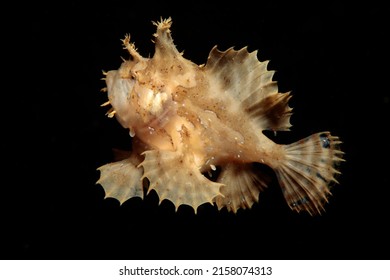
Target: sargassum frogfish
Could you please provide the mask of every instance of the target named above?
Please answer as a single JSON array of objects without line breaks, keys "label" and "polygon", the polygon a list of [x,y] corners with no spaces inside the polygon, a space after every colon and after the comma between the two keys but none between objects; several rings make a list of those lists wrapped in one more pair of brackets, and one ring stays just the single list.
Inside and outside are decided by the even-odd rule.
[{"label": "sargassum frogfish", "polygon": [[341,173],[336,168],[343,159],[343,152],[339,149],[340,139],[329,132],[320,132],[293,143],[285,145],[275,143],[262,132],[267,131],[289,131],[292,109],[288,105],[291,92],[279,93],[277,83],[273,79],[274,71],[267,70],[268,61],[259,62],[256,51],[248,52],[247,47],[235,51],[232,47],[222,52],[215,47],[211,51],[205,64],[198,65],[183,57],[174,44],[170,30],[172,22],[169,18],[154,23],[158,29],[154,35],[155,51],[153,57],[145,58],[139,55],[128,34],[123,40],[123,46],[129,53],[130,58],[122,63],[118,70],[105,72],[106,87],[102,90],[108,93],[108,101],[104,104],[112,107],[107,113],[109,117],[115,116],[118,122],[129,131],[132,147],[124,159],[101,166],[99,183],[103,186],[107,197],[117,198],[121,204],[132,197],[143,197],[153,190],[158,194],[160,202],[166,199],[172,202],[176,209],[183,204],[193,207],[196,213],[198,207],[205,203],[215,204],[219,210],[225,207],[234,213],[239,209],[251,208],[259,199],[259,193],[266,188],[270,178],[253,166],[257,164],[267,165],[274,171],[285,199],[290,208],[299,212],[303,210],[312,215],[321,214],[330,194],[330,186],[337,182],[336,175]]}]

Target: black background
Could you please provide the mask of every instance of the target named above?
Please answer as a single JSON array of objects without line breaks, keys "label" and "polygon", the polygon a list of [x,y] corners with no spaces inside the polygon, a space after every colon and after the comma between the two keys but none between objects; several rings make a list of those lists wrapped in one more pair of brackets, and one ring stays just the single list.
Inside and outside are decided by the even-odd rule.
[{"label": "black background", "polygon": [[[12,154],[4,170],[3,194],[1,198],[5,207],[2,231],[5,235],[0,257],[6,259],[381,259],[389,259],[390,240],[388,200],[389,188],[388,123],[390,100],[385,64],[385,40],[388,35],[384,8],[373,3],[352,5],[342,1],[310,1],[315,3],[285,3],[278,1],[256,1],[256,6],[247,1],[225,2],[182,1],[179,6],[163,1],[111,1],[103,3],[80,4],[76,1],[56,2],[49,4],[31,4],[14,8],[15,16],[4,26],[12,36],[8,44],[17,54],[9,57],[12,65],[5,71],[10,76],[2,79],[11,89],[4,95],[12,100],[2,105],[7,110],[7,144],[3,146],[4,154]],[[324,214],[318,217],[295,213],[288,208],[276,183],[271,184],[251,210],[240,211],[235,215],[208,205],[200,207],[197,215],[188,207],[180,207],[176,214],[170,202],[165,201],[158,207],[158,197],[153,193],[144,200],[134,198],[121,205],[114,199],[104,199],[103,187],[94,184],[99,176],[96,168],[113,160],[112,148],[130,148],[129,135],[116,121],[105,116],[106,108],[99,107],[107,98],[100,90],[104,86],[102,71],[119,68],[121,56],[128,58],[119,41],[129,32],[142,56],[153,55],[152,34],[156,31],[151,22],[161,18],[173,18],[172,34],[178,49],[183,50],[185,57],[199,64],[205,63],[210,49],[216,44],[222,50],[232,46],[239,48],[247,46],[250,51],[258,49],[259,60],[270,60],[269,69],[278,70],[275,76],[281,92],[292,91],[293,97],[289,104],[294,108],[292,132],[278,134],[276,141],[289,143],[312,133],[328,130],[342,139],[346,162],[341,167],[342,175]]]}]

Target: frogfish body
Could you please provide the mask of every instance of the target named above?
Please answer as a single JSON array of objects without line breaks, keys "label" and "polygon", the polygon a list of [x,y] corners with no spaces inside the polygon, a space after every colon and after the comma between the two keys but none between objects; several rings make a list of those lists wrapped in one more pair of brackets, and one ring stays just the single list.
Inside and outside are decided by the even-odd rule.
[{"label": "frogfish body", "polygon": [[[119,69],[107,72],[105,77],[109,101],[104,104],[113,106],[108,113],[109,117],[115,116],[119,123],[128,130],[132,140],[132,149],[126,159],[104,165],[99,168],[101,175],[97,183],[102,184],[107,196],[116,198],[122,203],[132,197],[141,197],[155,189],[160,200],[169,199],[177,208],[183,204],[192,206],[196,212],[198,206],[205,203],[216,204],[219,210],[224,207],[234,212],[241,208],[250,208],[259,198],[259,194],[267,185],[269,178],[254,168],[254,163],[266,164],[273,169],[287,203],[291,209],[298,211],[304,210],[312,215],[321,213],[330,193],[330,184],[337,183],[335,175],[340,173],[336,168],[343,154],[338,147],[341,141],[327,132],[320,132],[288,145],[277,144],[263,134],[263,130],[282,131],[289,130],[292,110],[288,105],[290,93],[279,93],[277,83],[272,80],[274,72],[267,70],[268,61],[260,62],[257,58],[257,52],[248,52],[246,48],[235,50],[231,48],[223,52],[213,47],[205,65],[198,65],[184,58],[174,45],[170,32],[171,18],[155,23],[158,31],[154,34],[155,52],[152,58],[144,58],[137,51],[129,36],[124,37],[123,44],[130,54],[130,59],[123,62]],[[212,179],[204,174],[214,174]],[[213,173],[218,167],[219,173]]]}]

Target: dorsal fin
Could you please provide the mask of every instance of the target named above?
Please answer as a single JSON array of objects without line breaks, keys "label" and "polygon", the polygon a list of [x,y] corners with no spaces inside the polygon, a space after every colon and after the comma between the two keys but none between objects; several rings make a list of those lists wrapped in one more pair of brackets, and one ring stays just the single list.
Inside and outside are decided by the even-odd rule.
[{"label": "dorsal fin", "polygon": [[257,51],[249,53],[245,47],[237,51],[232,48],[230,48],[223,52],[214,47],[211,51],[204,69],[209,80],[215,87],[217,84],[221,92],[233,96],[237,101],[241,103],[242,109],[246,111],[254,121],[260,129],[273,130],[288,130],[291,125],[290,123],[291,109],[287,104],[290,97],[290,93],[279,93],[277,83],[272,80],[275,71],[271,71],[267,70],[268,61],[260,62],[257,58]]}]

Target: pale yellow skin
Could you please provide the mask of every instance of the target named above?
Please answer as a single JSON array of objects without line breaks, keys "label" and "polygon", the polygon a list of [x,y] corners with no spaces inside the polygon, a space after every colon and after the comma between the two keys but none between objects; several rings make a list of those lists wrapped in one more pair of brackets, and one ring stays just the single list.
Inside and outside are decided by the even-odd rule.
[{"label": "pale yellow skin", "polygon": [[[128,159],[100,167],[101,177],[98,182],[105,188],[107,195],[115,197],[122,202],[133,196],[143,196],[143,179],[147,178],[150,183],[146,190],[155,189],[161,200],[169,198],[177,207],[183,203],[196,208],[203,203],[216,203],[219,209],[225,207],[235,212],[240,208],[250,208],[258,199],[259,192],[267,185],[267,178],[255,172],[251,163],[257,162],[270,166],[276,173],[290,207],[298,211],[305,210],[312,214],[319,213],[329,191],[327,187],[338,171],[333,168],[333,163],[342,160],[338,155],[342,154],[337,148],[338,140],[327,132],[316,134],[297,143],[285,146],[274,143],[261,132],[265,130],[289,130],[291,110],[287,103],[291,95],[278,93],[277,84],[272,79],[274,71],[267,71],[267,62],[258,62],[256,52],[248,53],[245,48],[238,51],[230,49],[222,53],[215,48],[211,51],[206,65],[199,66],[186,59],[177,51],[170,34],[171,19],[155,23],[158,31],[155,35],[155,55],[151,58],[142,58],[126,36],[123,42],[132,57],[117,70],[106,73],[108,99],[113,108],[108,115],[115,116],[124,128],[128,128],[133,140],[133,149]],[[217,165],[222,171],[214,183],[201,174],[215,169]]]}]

